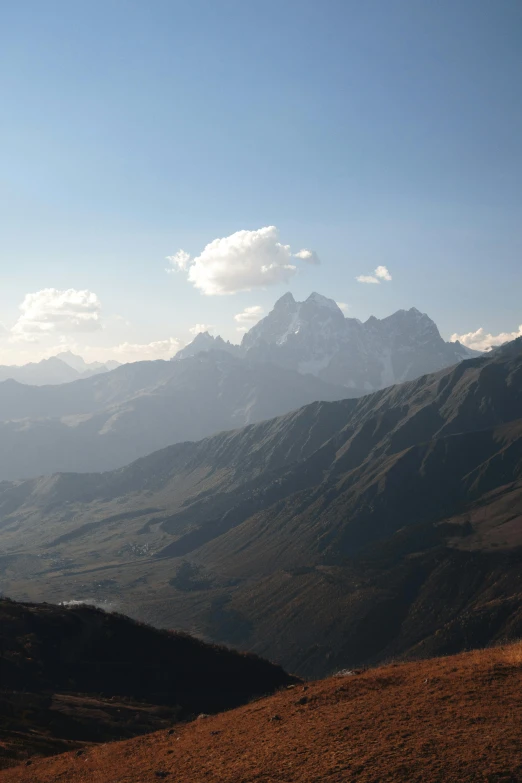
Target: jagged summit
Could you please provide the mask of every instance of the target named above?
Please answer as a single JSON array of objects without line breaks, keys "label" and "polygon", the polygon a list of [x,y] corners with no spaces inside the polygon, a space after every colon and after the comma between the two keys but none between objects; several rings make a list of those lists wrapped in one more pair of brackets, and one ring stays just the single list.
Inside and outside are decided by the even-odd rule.
[{"label": "jagged summit", "polygon": [[312,292],[305,302],[305,304],[312,304],[317,305],[322,307],[326,307],[334,311],[339,311],[342,315],[342,312],[335,301],[320,294],[316,292]]},{"label": "jagged summit", "polygon": [[192,342],[176,353],[172,360],[179,360],[194,356],[201,352],[214,350],[223,351],[236,355],[239,355],[239,346],[223,340],[219,335],[215,337],[211,335],[208,331],[204,331],[197,334]]},{"label": "jagged summit", "polygon": [[324,380],[351,388],[370,391],[417,377],[456,363],[467,357],[462,349],[443,340],[435,323],[424,313],[413,307],[408,310],[400,310],[383,319],[372,316],[364,323],[354,318],[346,318],[334,300],[314,292],[303,302],[296,302],[290,293],[285,294],[275,305],[272,311],[245,334],[241,346],[242,354],[248,358],[269,361],[306,373],[312,373]]},{"label": "jagged summit", "polygon": [[371,316],[363,323],[355,318],[346,318],[334,300],[314,291],[302,302],[296,301],[291,292],[286,293],[276,301],[270,313],[246,332],[239,347],[205,333],[199,335],[174,358],[180,359],[208,350],[225,350],[239,357],[273,363],[306,374],[310,373],[328,382],[343,385],[350,389],[372,391],[432,372],[478,355],[460,344],[444,342],[433,319],[415,307],[400,310],[382,319]]}]

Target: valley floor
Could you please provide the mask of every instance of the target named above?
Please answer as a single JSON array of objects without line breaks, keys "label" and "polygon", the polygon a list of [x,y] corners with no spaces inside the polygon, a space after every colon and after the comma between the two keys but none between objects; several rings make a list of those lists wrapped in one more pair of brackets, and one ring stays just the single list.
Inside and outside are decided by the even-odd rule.
[{"label": "valley floor", "polygon": [[447,783],[469,781],[504,783],[522,781],[522,642],[512,645],[431,660],[389,665],[368,671],[350,673],[309,684],[290,686],[273,696],[213,717],[202,716],[194,722],[127,741],[106,744],[29,763],[0,772],[0,783],[147,783],[161,779],[186,783],[338,783],[345,780],[360,783]]}]

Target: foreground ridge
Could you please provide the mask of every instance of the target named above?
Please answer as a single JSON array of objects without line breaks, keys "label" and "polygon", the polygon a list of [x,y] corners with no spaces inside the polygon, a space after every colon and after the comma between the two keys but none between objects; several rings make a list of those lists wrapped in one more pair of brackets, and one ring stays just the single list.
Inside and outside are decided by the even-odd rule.
[{"label": "foreground ridge", "polygon": [[1,772],[0,783],[49,783],[60,780],[76,783],[145,783],[159,779],[218,783],[250,783],[254,781],[289,783],[356,780],[360,783],[392,782],[444,783],[485,780],[495,783],[522,780],[522,753],[519,722],[522,709],[522,643],[492,649],[470,652],[451,657],[386,666],[360,673],[352,672],[315,683],[290,687],[275,695],[217,716],[206,717],[187,725],[122,742],[91,748],[79,756],[70,753]]},{"label": "foreground ridge", "polygon": [[299,681],[268,661],[219,646],[207,644],[188,635],[153,628],[124,616],[83,605],[62,606],[20,603],[0,598],[0,769],[33,756],[51,755],[89,744],[133,737],[189,720],[201,713],[214,713],[235,707]]}]

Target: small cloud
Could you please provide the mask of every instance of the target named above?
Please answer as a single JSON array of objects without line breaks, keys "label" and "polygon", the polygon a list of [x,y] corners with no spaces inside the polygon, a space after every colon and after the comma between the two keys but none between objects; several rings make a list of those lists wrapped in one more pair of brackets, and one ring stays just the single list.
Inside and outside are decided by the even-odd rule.
[{"label": "small cloud", "polygon": [[200,254],[193,259],[185,250],[179,250],[175,255],[166,257],[170,264],[168,272],[179,271],[186,273],[188,281],[206,295],[226,295],[268,286],[287,281],[298,272],[298,267],[293,262],[296,258],[309,263],[318,263],[317,255],[312,250],[302,250],[293,256],[290,246],[281,244],[276,226],[268,226],[255,230],[242,230],[223,238],[218,238],[207,244]]},{"label": "small cloud", "polygon": [[26,295],[19,308],[22,313],[11,330],[11,341],[37,342],[42,336],[64,333],[85,332],[91,332],[102,328],[101,317],[101,304],[96,294],[88,290],[78,290],[74,289],[60,290],[52,288],[48,288]]},{"label": "small cloud", "polygon": [[303,249],[294,254],[294,257],[303,260],[307,263],[314,265],[320,265],[320,260],[316,252],[308,249]]},{"label": "small cloud", "polygon": [[349,306],[347,303],[341,302],[336,302],[336,303],[339,308],[344,313],[348,312],[349,308]]},{"label": "small cloud", "polygon": [[380,284],[381,281],[391,281],[392,277],[389,271],[386,266],[380,265],[374,271],[373,275],[360,275],[356,277],[356,280],[361,283],[370,284]]},{"label": "small cloud", "polygon": [[470,332],[465,334],[453,334],[450,338],[451,343],[458,341],[463,345],[471,349],[479,351],[487,351],[494,347],[498,346],[516,339],[522,336],[522,323],[515,332],[507,333],[502,333],[495,335],[488,333],[481,327],[474,332]]},{"label": "small cloud", "polygon": [[387,281],[391,281],[392,277],[388,270],[386,266],[380,265],[375,270],[375,275],[380,279]]},{"label": "small cloud", "polygon": [[[258,322],[262,316],[264,312],[263,308],[260,306],[250,306],[252,307],[247,307],[241,312],[235,315],[234,314],[234,319],[237,323],[242,324],[253,324]],[[248,331],[247,327],[242,329],[238,329],[238,331]]]},{"label": "small cloud", "polygon": [[189,332],[194,335],[205,332],[210,332],[214,330],[215,326],[202,323],[196,323],[195,325],[189,328]]}]

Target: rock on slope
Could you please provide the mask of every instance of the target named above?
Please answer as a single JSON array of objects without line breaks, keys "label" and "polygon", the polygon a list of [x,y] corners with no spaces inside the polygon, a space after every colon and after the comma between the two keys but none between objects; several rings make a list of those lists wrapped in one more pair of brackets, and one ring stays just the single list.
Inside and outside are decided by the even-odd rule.
[{"label": "rock on slope", "polygon": [[522,649],[519,645],[473,652],[454,657],[389,666],[287,689],[273,696],[235,710],[176,728],[174,735],[164,730],[138,739],[88,749],[79,759],[72,753],[35,762],[28,768],[21,766],[0,773],[1,783],[52,783],[61,779],[74,783],[150,783],[159,779],[216,783],[252,783],[263,780],[281,783],[340,782],[356,780],[360,783],[420,781],[424,783],[470,783],[480,781],[511,783],[522,780],[522,752],[520,742],[520,716],[522,709]]},{"label": "rock on slope", "polygon": [[120,615],[108,614],[94,607],[39,604],[22,604],[0,599],[0,667],[2,679],[0,702],[0,767],[28,755],[58,752],[70,743],[76,744],[132,736],[183,720],[200,713],[212,713],[231,708],[296,681],[280,668],[254,656],[243,655],[221,647],[211,646],[185,635],[156,630]]}]

